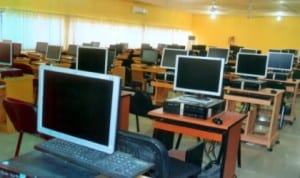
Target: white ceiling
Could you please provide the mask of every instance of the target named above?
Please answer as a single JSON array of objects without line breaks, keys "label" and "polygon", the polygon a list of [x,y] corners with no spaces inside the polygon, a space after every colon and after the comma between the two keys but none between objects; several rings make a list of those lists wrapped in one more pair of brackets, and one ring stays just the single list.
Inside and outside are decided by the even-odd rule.
[{"label": "white ceiling", "polygon": [[216,13],[218,15],[234,15],[257,16],[279,16],[277,15],[286,16],[300,16],[300,0],[133,0],[136,2],[140,2],[166,8],[175,9],[181,10],[197,14],[210,14],[213,4],[215,5]]}]

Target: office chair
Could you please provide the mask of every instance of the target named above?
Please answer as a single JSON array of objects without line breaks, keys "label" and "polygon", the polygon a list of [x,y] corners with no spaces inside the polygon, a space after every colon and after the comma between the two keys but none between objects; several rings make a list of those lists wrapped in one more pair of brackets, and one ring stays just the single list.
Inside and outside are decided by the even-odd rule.
[{"label": "office chair", "polygon": [[140,131],[139,122],[139,116],[148,117],[147,113],[151,110],[152,110],[158,107],[159,106],[155,106],[152,102],[152,99],[150,95],[150,94],[145,91],[139,90],[132,90],[134,91],[134,95],[131,96],[130,101],[130,113],[135,114],[136,122],[136,128],[138,133]]},{"label": "office chair", "polygon": [[36,107],[31,103],[11,98],[4,98],[3,103],[4,108],[8,116],[13,124],[15,128],[19,133],[18,140],[14,156],[16,156],[15,157],[19,155],[20,148],[22,141],[23,134],[24,132],[32,134],[37,134],[37,122]]},{"label": "office chair", "polygon": [[178,178],[197,177],[201,172],[202,157],[204,142],[200,142],[195,146],[187,150],[185,156],[185,161],[174,158],[169,156],[167,150],[161,142],[154,138],[144,135],[137,133],[126,131],[121,131],[119,130],[117,135],[116,150],[117,150],[131,154],[137,158],[150,162],[154,163],[154,168],[145,174],[147,176],[157,178]]}]

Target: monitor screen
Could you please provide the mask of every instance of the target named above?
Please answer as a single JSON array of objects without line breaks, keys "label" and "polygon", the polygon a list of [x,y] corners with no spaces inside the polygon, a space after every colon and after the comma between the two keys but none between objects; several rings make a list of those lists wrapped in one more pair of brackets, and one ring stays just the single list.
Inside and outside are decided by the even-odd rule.
[{"label": "monitor screen", "polygon": [[158,60],[158,51],[153,49],[143,49],[141,52],[141,63],[149,65],[156,65]]},{"label": "monitor screen", "polygon": [[78,45],[73,44],[69,44],[67,54],[71,56],[76,57],[77,55],[77,51]]},{"label": "monitor screen", "polygon": [[257,49],[241,48],[240,47],[239,52],[244,53],[257,53]]},{"label": "monitor screen", "polygon": [[189,92],[190,93],[204,95],[212,96],[216,96],[220,97],[222,94],[223,76],[224,64],[224,60],[217,58],[208,57],[194,56],[183,56],[179,55],[176,59],[175,77],[174,82],[174,90],[177,91]]},{"label": "monitor screen", "polygon": [[48,43],[46,42],[37,42],[36,45],[36,50],[35,51],[39,53],[45,54],[47,49]]},{"label": "monitor screen", "polygon": [[107,48],[103,48],[85,47],[78,47],[76,67],[76,69],[81,70],[92,72],[107,74],[107,66],[108,54],[108,50]]},{"label": "monitor screen", "polygon": [[13,51],[12,47],[12,43],[2,42],[0,42],[0,65],[12,66],[10,65],[12,65]]},{"label": "monitor screen", "polygon": [[235,71],[236,74],[242,77],[265,78],[267,74],[268,58],[268,57],[269,56],[260,54],[244,53],[238,53],[237,58],[236,66]]},{"label": "monitor screen", "polygon": [[273,52],[269,52],[268,55],[269,60],[268,65],[268,69],[278,71],[291,71],[293,66],[294,56],[294,54],[290,53]]},{"label": "monitor screen", "polygon": [[118,118],[120,91],[120,78],[116,76],[94,73],[59,67],[41,65],[39,71],[38,112],[38,124],[37,128],[39,132],[53,137],[69,141],[81,145],[89,147],[96,150],[108,153],[114,152]]},{"label": "monitor screen", "polygon": [[61,46],[52,45],[48,45],[47,47],[46,56],[46,60],[50,61],[54,61],[59,62],[60,60],[60,59],[62,48]]},{"label": "monitor screen", "polygon": [[164,48],[162,54],[161,65],[160,63],[161,67],[163,67],[169,69],[175,69],[176,57],[178,55],[188,55],[188,51],[180,49],[166,48]]},{"label": "monitor screen", "polygon": [[229,63],[228,62],[229,54],[229,49],[227,48],[221,48],[213,47],[209,47],[207,55],[209,57],[221,58],[223,59],[225,64]]}]

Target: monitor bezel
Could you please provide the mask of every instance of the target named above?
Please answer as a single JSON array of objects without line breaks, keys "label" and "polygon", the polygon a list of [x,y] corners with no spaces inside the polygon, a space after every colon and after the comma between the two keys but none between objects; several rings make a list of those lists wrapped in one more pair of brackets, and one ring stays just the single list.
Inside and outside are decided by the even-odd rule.
[{"label": "monitor bezel", "polygon": [[[117,133],[119,106],[121,81],[120,77],[116,76],[108,75],[97,73],[82,71],[71,69],[59,67],[45,65],[41,65],[39,69],[38,99],[37,116],[37,128],[38,132],[57,138],[72,142],[77,144],[91,148],[96,150],[105,152],[109,154],[114,152],[115,150],[116,133]],[[111,115],[109,129],[109,137],[107,145],[98,143],[81,138],[70,135],[62,132],[56,131],[53,129],[43,126],[43,108],[44,86],[44,73],[48,71],[53,72],[64,73],[62,74],[72,75],[103,80],[108,80],[113,82],[113,87],[111,108],[110,115]]]},{"label": "monitor bezel", "polygon": [[9,61],[5,62],[0,60],[0,65],[8,66],[12,66],[13,62],[13,44],[10,42],[0,42],[0,43],[5,45],[9,45]]},{"label": "monitor bezel", "polygon": [[[165,65],[164,64],[166,51],[176,51],[185,52],[186,54],[187,55],[188,55],[188,51],[183,49],[169,48],[163,48],[161,60],[160,65],[163,69],[164,68],[174,70],[175,70],[176,63],[176,59],[177,55],[175,56],[174,61],[174,67],[169,66]],[[178,55],[182,55],[184,54],[180,54]]]},{"label": "monitor bezel", "polygon": [[[77,51],[78,45],[74,44],[69,44],[68,47],[67,55],[75,57],[77,56],[78,49]],[[75,50],[75,51],[72,50],[76,49]],[[75,53],[76,54],[73,53],[74,51]]]},{"label": "monitor bezel", "polygon": [[[43,54],[46,54],[48,43],[49,42],[36,42],[36,46],[35,51],[36,52]],[[43,48],[41,51],[40,48],[43,47]],[[45,50],[44,48],[45,46]]]},{"label": "monitor bezel", "polygon": [[[267,76],[268,66],[267,68],[268,64],[268,55],[264,54],[247,53],[240,53],[240,51],[237,55],[235,70],[235,74],[237,74],[239,76],[244,77],[259,78],[266,78]],[[243,73],[238,71],[239,62],[240,58],[239,60],[240,55],[247,55],[262,56],[266,56],[266,60],[265,73],[264,75],[257,74]]]},{"label": "monitor bezel", "polygon": [[[289,53],[275,52],[268,52],[268,59],[269,57],[268,65],[268,70],[280,71],[287,72],[291,72],[293,69],[294,59],[294,55],[293,53]],[[292,58],[290,59],[291,61],[289,69],[280,67],[271,67],[269,66],[270,64],[270,55],[272,55],[273,54],[278,55],[282,55],[289,56]],[[284,60],[286,60],[285,58]]]},{"label": "monitor bezel", "polygon": [[[45,53],[45,58],[47,61],[51,61],[60,62],[61,58],[62,46],[56,45],[47,45],[46,54]],[[49,47],[52,48],[52,47],[55,48],[59,49],[59,51],[58,58],[56,58],[48,57]]]},{"label": "monitor bezel", "polygon": [[[200,56],[192,56],[178,55],[176,58],[176,63],[174,81],[173,90],[176,91],[186,92],[195,94],[206,95],[210,96],[221,97],[223,92],[223,86],[224,68],[224,60],[223,60],[220,58],[216,58]],[[220,72],[219,79],[218,88],[217,92],[213,91],[215,92],[205,90],[201,90],[197,89],[198,90],[193,89],[185,88],[187,87],[182,87],[178,86],[177,82],[178,74],[178,66],[179,60],[199,60],[216,61],[220,61],[221,65],[220,66]],[[195,75],[198,75],[196,72]]]},{"label": "monitor bezel", "polygon": [[211,56],[210,55],[210,53],[212,49],[223,50],[227,50],[227,54],[225,59],[223,58],[221,59],[224,59],[224,64],[227,64],[229,59],[230,51],[230,49],[229,48],[215,47],[210,47],[208,48],[207,57],[211,57],[219,58],[221,57]]},{"label": "monitor bezel", "polygon": [[[107,66],[108,62],[108,48],[104,48],[100,47],[99,48],[88,46],[78,46],[77,50],[76,63],[76,70],[81,70],[86,71],[88,70],[78,69],[79,65],[80,49],[84,49],[97,50],[105,50],[105,58],[104,61],[105,59],[104,73],[102,74],[107,74],[108,70]],[[102,73],[100,72],[94,72],[97,73]],[[95,71],[91,71],[89,72],[93,72]]]}]

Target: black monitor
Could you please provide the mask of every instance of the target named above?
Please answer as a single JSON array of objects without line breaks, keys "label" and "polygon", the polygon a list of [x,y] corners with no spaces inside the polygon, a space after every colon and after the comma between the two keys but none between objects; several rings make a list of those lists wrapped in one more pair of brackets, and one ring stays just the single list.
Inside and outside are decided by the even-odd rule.
[{"label": "black monitor", "polygon": [[9,66],[13,65],[12,64],[13,58],[13,50],[12,43],[4,42],[0,42],[0,65]]},{"label": "black monitor", "polygon": [[112,153],[115,149],[115,144],[118,119],[120,92],[120,78],[116,76],[100,74],[53,66],[41,65],[39,71],[39,84],[37,116],[38,123],[37,128],[39,132],[50,136],[68,141],[100,151],[107,153]]},{"label": "black monitor", "polygon": [[62,49],[62,46],[52,45],[48,45],[47,48],[46,52],[46,56],[45,57],[48,62],[59,62],[60,60],[61,53]]},{"label": "black monitor", "polygon": [[36,52],[44,54],[46,53],[48,44],[47,42],[37,42],[36,45],[35,53]]},{"label": "black monitor", "polygon": [[188,55],[188,51],[181,49],[165,48],[164,48],[162,53],[162,57],[160,65],[161,65],[161,67],[173,70],[175,69],[176,57],[178,55]]},{"label": "black monitor", "polygon": [[208,50],[207,57],[223,58],[221,59],[223,59],[225,64],[229,63],[228,62],[229,54],[229,49],[227,48],[211,47],[209,47]]},{"label": "black monitor", "polygon": [[116,56],[117,53],[115,48],[109,48],[108,51],[107,67],[107,70],[110,70],[112,68],[114,61],[115,60],[117,55]]},{"label": "black monitor", "polygon": [[269,49],[268,52],[281,52],[281,49]]},{"label": "black monitor", "polygon": [[141,49],[152,49],[152,46],[148,43],[142,43],[141,45]]},{"label": "black monitor", "polygon": [[200,44],[196,45],[192,45],[192,50],[197,50],[202,51],[200,50],[205,51],[206,49],[206,45],[203,45]]},{"label": "black monitor", "polygon": [[244,53],[258,53],[258,50],[256,49],[244,48],[240,48],[239,52]]},{"label": "black monitor", "polygon": [[273,52],[269,52],[268,55],[269,60],[268,64],[268,68],[269,70],[278,71],[288,72],[292,71],[294,58],[294,54],[290,53]]},{"label": "black monitor", "polygon": [[159,53],[157,50],[153,49],[142,49],[141,54],[141,62],[142,64],[151,65],[156,65],[158,61],[158,57]]},{"label": "black monitor", "polygon": [[241,48],[244,48],[242,46],[232,45],[231,44],[229,48],[230,50],[230,59],[231,59],[235,60],[236,58],[237,53],[239,52]]},{"label": "black monitor", "polygon": [[235,71],[236,74],[242,77],[255,79],[260,78],[265,78],[267,74],[268,59],[268,55],[257,54],[251,53],[238,53],[237,58],[236,66]]},{"label": "black monitor", "polygon": [[78,45],[74,44],[69,44],[68,48],[67,55],[75,57],[77,56],[77,51]]},{"label": "black monitor", "polygon": [[86,71],[99,73],[106,74],[107,72],[107,65],[108,53],[108,49],[106,48],[102,48],[86,47],[80,46],[82,47],[78,47],[77,57],[76,68],[78,70],[82,70]]},{"label": "black monitor", "polygon": [[213,96],[218,97],[222,96],[223,84],[223,80],[224,60],[217,58],[206,57],[196,56],[185,56],[179,55],[176,59],[176,63],[174,85],[174,91],[181,91],[187,93],[191,93],[196,95]]}]

